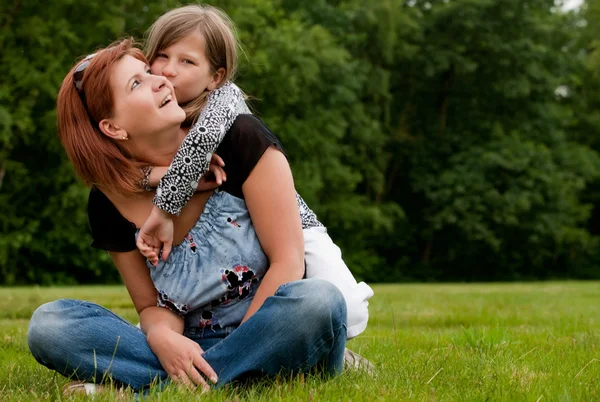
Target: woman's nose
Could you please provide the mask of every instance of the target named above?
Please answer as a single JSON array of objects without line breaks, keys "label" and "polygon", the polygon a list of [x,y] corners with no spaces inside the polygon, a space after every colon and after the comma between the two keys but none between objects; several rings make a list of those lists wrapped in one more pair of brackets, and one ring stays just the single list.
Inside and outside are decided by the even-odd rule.
[{"label": "woman's nose", "polygon": [[166,77],[157,75],[153,75],[152,77],[154,77],[153,84],[152,86],[154,91],[158,91],[164,87],[166,85],[167,79]]}]

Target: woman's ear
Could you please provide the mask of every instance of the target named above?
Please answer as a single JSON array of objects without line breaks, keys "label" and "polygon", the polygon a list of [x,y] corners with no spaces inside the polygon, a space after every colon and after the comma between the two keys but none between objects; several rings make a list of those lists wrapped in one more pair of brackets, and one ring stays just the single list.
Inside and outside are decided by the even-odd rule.
[{"label": "woman's ear", "polygon": [[208,84],[207,88],[210,92],[211,91],[217,88],[221,85],[224,78],[226,74],[226,69],[222,67],[221,67],[213,74],[211,82]]},{"label": "woman's ear", "polygon": [[116,125],[109,119],[103,119],[98,123],[99,127],[103,134],[110,138],[114,140],[128,140],[128,135],[127,131]]}]

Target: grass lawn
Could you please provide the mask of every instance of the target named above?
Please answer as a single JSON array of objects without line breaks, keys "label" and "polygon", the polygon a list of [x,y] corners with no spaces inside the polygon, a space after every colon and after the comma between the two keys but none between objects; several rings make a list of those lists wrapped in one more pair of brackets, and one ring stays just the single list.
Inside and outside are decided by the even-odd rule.
[{"label": "grass lawn", "polygon": [[[502,400],[515,401],[591,401],[600,399],[600,282],[552,282],[548,283],[429,285],[377,285],[371,305],[371,319],[367,331],[357,339],[350,341],[348,346],[371,360],[378,371],[373,377],[357,371],[349,371],[330,381],[309,377],[258,385],[244,390],[229,389],[200,395],[171,386],[163,392],[151,394],[147,400],[266,401],[276,400],[303,401],[321,400],[334,401],[414,400],[467,401]],[[70,287],[66,288],[0,288],[0,401],[61,400],[61,388],[67,380],[36,363],[27,350],[26,333],[28,319],[36,307],[46,301],[64,297],[90,300],[99,303],[132,322],[138,322],[125,288],[119,287]],[[96,396],[93,400],[115,400],[114,394]]]}]

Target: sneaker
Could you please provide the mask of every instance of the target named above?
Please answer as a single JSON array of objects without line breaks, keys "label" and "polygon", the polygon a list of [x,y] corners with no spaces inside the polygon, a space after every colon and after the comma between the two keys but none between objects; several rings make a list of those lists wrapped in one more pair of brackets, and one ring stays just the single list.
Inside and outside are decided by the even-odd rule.
[{"label": "sneaker", "polygon": [[367,372],[368,374],[373,375],[375,371],[375,367],[370,361],[356,353],[347,348],[346,348],[344,352],[344,369],[354,369],[363,370]]},{"label": "sneaker", "polygon": [[[106,385],[97,384],[91,383],[86,383],[82,381],[73,381],[63,386],[62,391],[63,397],[76,396],[83,396],[107,393],[114,388]],[[115,388],[117,392],[117,400],[125,399],[125,391],[121,388]]]}]

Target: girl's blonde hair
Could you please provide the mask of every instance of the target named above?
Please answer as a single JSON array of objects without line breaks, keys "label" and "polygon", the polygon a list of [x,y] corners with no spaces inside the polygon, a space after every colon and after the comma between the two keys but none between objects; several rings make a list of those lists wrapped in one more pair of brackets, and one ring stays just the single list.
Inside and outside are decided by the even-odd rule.
[{"label": "girl's blonde hair", "polygon": [[[217,72],[219,68],[224,68],[226,72],[219,86],[233,79],[237,69],[239,45],[234,24],[226,13],[215,7],[207,5],[188,5],[168,11],[155,21],[146,33],[145,37],[146,51],[146,57],[151,65],[161,50],[165,49],[188,35],[198,32],[203,36],[206,46],[206,56],[213,72]],[[199,115],[206,103],[209,91],[205,91],[196,98],[181,106],[186,111],[186,119],[183,123],[184,127],[192,125]]]}]

